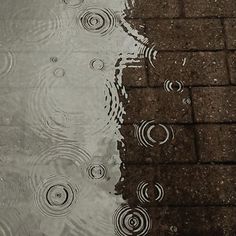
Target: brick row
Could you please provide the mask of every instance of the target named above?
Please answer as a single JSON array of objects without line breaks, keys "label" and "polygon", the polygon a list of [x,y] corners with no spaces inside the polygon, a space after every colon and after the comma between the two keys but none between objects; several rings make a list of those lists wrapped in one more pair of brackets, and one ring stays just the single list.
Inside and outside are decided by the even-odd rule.
[{"label": "brick row", "polygon": [[[177,206],[208,206],[215,205],[219,206],[232,205],[236,204],[235,188],[236,166],[190,165],[169,165],[156,167],[146,166],[136,166],[124,165],[127,167],[122,172],[122,177],[124,177],[124,181],[120,183],[119,189],[123,191],[123,196],[131,205],[136,204],[140,204],[144,206],[156,206],[160,205]],[[150,201],[142,201],[140,197],[145,194],[141,188],[139,188],[140,183],[148,183],[147,191],[148,199]],[[160,196],[155,186],[156,183],[163,188],[163,198],[159,200],[155,200]]]},{"label": "brick row", "polygon": [[195,19],[157,20],[150,19],[145,21],[146,26],[146,30],[147,36],[151,43],[156,45],[157,50],[216,50],[224,48],[224,40],[223,29],[220,19]]},{"label": "brick row", "polygon": [[169,208],[161,207],[156,208],[152,208],[147,210],[152,220],[152,230],[150,231],[150,235],[156,235],[169,236],[176,235],[187,236],[191,235],[196,236],[212,236],[210,235],[219,236],[234,236],[236,232],[235,222],[236,220],[236,208],[234,207],[229,208],[225,207],[167,207]]}]

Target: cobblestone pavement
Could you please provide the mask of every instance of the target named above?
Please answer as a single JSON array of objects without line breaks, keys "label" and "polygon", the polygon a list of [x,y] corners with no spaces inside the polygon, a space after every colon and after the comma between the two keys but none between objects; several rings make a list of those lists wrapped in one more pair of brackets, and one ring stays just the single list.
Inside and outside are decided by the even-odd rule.
[{"label": "cobblestone pavement", "polygon": [[[158,183],[163,187],[165,194],[162,201],[152,201],[145,204],[152,218],[153,225],[151,235],[182,235],[211,236],[236,235],[236,165],[236,75],[236,0],[230,0],[136,0],[135,6],[130,13],[130,20],[135,27],[141,24],[145,26],[144,31],[151,45],[155,45],[158,51],[157,58],[154,62],[154,67],[147,61],[142,61],[142,68],[127,68],[124,74],[124,80],[128,88],[129,102],[126,106],[126,118],[122,133],[124,137],[126,148],[122,154],[122,160],[127,165],[123,173],[125,178],[123,194],[130,204],[135,204],[139,201],[134,194],[140,181]],[[162,127],[172,128],[175,135],[162,145],[155,145],[151,147],[139,146],[133,134],[133,124],[139,125],[142,120],[152,120],[156,128],[152,133],[155,140],[165,140],[165,132]]]}]

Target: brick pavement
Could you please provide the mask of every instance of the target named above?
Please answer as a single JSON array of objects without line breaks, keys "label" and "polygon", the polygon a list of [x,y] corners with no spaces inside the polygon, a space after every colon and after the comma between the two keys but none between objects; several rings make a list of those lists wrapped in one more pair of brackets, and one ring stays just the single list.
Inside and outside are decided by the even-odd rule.
[{"label": "brick pavement", "polygon": [[[153,226],[149,235],[212,236],[236,236],[236,187],[235,183],[236,143],[236,0],[151,0],[147,1],[137,0],[129,15],[133,22],[144,22],[146,36],[150,39],[150,44],[155,44],[158,51],[157,58],[154,62],[155,69],[148,62],[144,63],[141,68],[131,69],[126,69],[124,76],[125,83],[128,88],[129,102],[126,107],[125,125],[121,128],[124,139],[125,148],[121,148],[121,157],[126,166],[121,175],[126,179],[116,187],[122,189],[124,198],[128,200],[130,204],[140,204],[136,191],[139,183],[143,181],[150,183],[149,195],[153,197],[149,202],[143,203],[152,218]],[[153,124],[147,124],[146,128],[155,125],[151,130],[153,141],[149,139],[145,146],[134,134],[134,123],[139,127],[142,120],[153,120]],[[165,80],[171,82],[177,86],[176,81],[183,82],[183,91],[177,92],[178,87],[167,93],[164,89]],[[156,191],[154,183],[158,183],[163,187],[165,194],[161,201],[155,201]],[[160,145],[166,136],[167,131],[170,136],[166,142]],[[173,130],[175,135],[171,137],[170,126]]]}]

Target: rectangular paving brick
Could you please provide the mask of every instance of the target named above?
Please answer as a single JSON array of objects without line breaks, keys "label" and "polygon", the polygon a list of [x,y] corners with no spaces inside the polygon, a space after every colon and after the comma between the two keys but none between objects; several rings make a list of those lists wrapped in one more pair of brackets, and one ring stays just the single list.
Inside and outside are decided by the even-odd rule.
[{"label": "rectangular paving brick", "polygon": [[161,85],[164,81],[169,80],[173,82],[177,80],[182,81],[186,85],[220,85],[229,83],[227,75],[227,69],[225,59],[225,54],[222,52],[159,52],[156,57],[156,60],[153,61],[155,67],[149,66],[150,84],[152,86],[157,86]]},{"label": "rectangular paving brick", "polygon": [[131,65],[127,65],[127,67],[123,69],[122,81],[123,81],[124,86],[129,87],[143,87],[147,86],[147,82],[146,69],[145,60],[141,58],[140,62],[129,64]]},{"label": "rectangular paving brick", "polygon": [[196,122],[232,122],[236,121],[236,87],[219,87],[209,88],[205,87],[203,88],[192,88],[193,98],[194,113]]},{"label": "rectangular paving brick", "polygon": [[[122,176],[124,177],[123,186],[123,191],[129,203],[136,204],[142,204],[148,206],[157,206],[161,205],[176,206],[190,206],[225,205],[236,204],[236,199],[235,191],[236,185],[235,181],[236,175],[236,166],[190,165],[162,165],[155,167],[141,165],[139,166],[135,166],[126,164]],[[148,183],[148,187],[146,191],[148,192],[148,201],[140,201],[140,196],[143,196],[143,190],[139,188],[141,182]],[[165,194],[159,195],[157,190],[158,189]],[[156,200],[159,196],[160,200]]]},{"label": "rectangular paving brick", "polygon": [[221,21],[217,19],[186,19],[164,20],[155,20],[151,19],[146,21],[146,32],[150,42],[155,44],[157,50],[202,50],[200,49],[211,50],[220,49],[224,48],[224,41],[223,37]]},{"label": "rectangular paving brick", "polygon": [[228,60],[230,72],[230,75],[231,83],[236,84],[236,52],[233,52],[228,55]]},{"label": "rectangular paving brick", "polygon": [[195,0],[197,1],[189,0],[184,0],[184,7],[185,15],[188,17],[235,17],[236,15],[236,1],[234,0]]},{"label": "rectangular paving brick", "polygon": [[187,88],[181,93],[170,92],[170,93],[166,92],[163,88],[156,88],[154,89],[144,88],[142,89],[133,89],[128,92],[128,98],[129,102],[126,104],[125,108],[126,114],[124,118],[126,123],[132,123],[139,122],[142,120],[150,120],[155,119],[156,122],[163,123],[172,123],[179,122],[188,123],[192,121],[191,112],[191,105],[184,103],[184,99],[189,98],[189,92]]},{"label": "rectangular paving brick", "polygon": [[[142,163],[151,164],[166,163],[177,162],[181,163],[186,162],[192,162],[196,161],[196,157],[194,139],[194,131],[192,126],[172,125],[168,125],[164,126],[160,124],[147,123],[146,128],[142,129],[143,125],[139,124],[139,127],[136,131],[134,126],[130,125],[124,125],[121,130],[121,132],[124,138],[123,142],[125,146],[121,151],[121,158],[123,162],[128,163]],[[148,138],[148,132],[150,131],[151,137],[155,142]],[[150,129],[154,124],[154,127],[150,130]],[[168,133],[166,133],[165,127],[166,128]],[[142,134],[143,129],[144,130],[143,136]],[[166,140],[165,144],[163,142]],[[173,134],[171,131],[172,128]]]},{"label": "rectangular paving brick", "polygon": [[168,17],[172,18],[174,17],[178,17],[180,13],[179,1],[177,0],[151,0],[147,1],[139,0],[135,0],[133,6],[131,3],[130,6],[131,8],[129,12],[128,10],[127,16],[129,17],[142,18],[161,17]]},{"label": "rectangular paving brick", "polygon": [[163,187],[165,192],[165,196],[160,204],[175,205],[215,205],[236,204],[236,198],[235,191],[236,185],[235,181],[236,175],[236,166],[175,166],[171,166],[159,167],[154,169],[155,175],[153,181],[159,183]]},{"label": "rectangular paving brick", "polygon": [[230,125],[226,125],[220,124],[222,125],[197,125],[196,128],[197,132],[198,148],[200,157],[200,161],[204,161],[208,162],[213,161],[235,161],[236,163],[236,125],[234,124]]},{"label": "rectangular paving brick", "polygon": [[227,44],[227,48],[230,49],[236,49],[236,19],[226,19],[224,23],[225,27],[226,36]]},{"label": "rectangular paving brick", "polygon": [[156,235],[171,236],[175,235],[188,236],[192,235],[193,236],[234,236],[236,232],[235,222],[236,220],[236,208],[234,207],[229,208],[225,207],[167,207],[169,208],[161,207],[147,209],[152,221],[152,226],[151,235]]}]

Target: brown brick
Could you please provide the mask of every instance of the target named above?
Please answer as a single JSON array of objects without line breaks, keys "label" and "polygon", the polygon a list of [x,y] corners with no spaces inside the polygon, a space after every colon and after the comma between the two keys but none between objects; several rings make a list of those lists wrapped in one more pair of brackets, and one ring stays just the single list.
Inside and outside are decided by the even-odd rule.
[{"label": "brown brick", "polygon": [[196,129],[197,130],[198,140],[198,146],[200,158],[201,161],[236,161],[236,148],[235,150],[236,142],[236,125],[226,125],[220,124],[222,125],[198,125]]},{"label": "brown brick", "polygon": [[143,87],[147,86],[147,82],[146,69],[145,60],[141,60],[140,62],[136,63],[132,63],[132,64],[127,66],[123,71],[123,75],[122,78],[123,82],[126,87]]},{"label": "brown brick", "polygon": [[186,50],[195,49],[199,50],[204,49],[220,49],[224,48],[224,43],[222,31],[222,26],[220,20],[216,19],[180,19],[176,20],[146,20],[146,31],[151,43],[155,44],[157,50],[176,50],[174,49],[182,50]]},{"label": "brown brick", "polygon": [[152,220],[152,235],[156,235],[171,236],[175,235],[188,236],[190,235],[195,236],[234,236],[236,232],[236,207],[229,208],[225,207],[174,207],[163,208],[165,207],[158,207],[149,209],[149,214]]},{"label": "brown brick", "polygon": [[[121,177],[124,177],[123,186],[123,191],[129,203],[136,204],[158,206],[156,205],[181,206],[190,206],[195,205],[199,206],[214,205],[227,205],[236,203],[235,187],[236,167],[234,166],[229,166],[191,165],[162,165],[157,167],[153,167],[153,169],[149,166],[139,165],[141,166],[133,166],[127,165]],[[142,181],[150,183],[149,185],[148,192],[150,189],[150,201],[149,203],[145,201],[141,203],[137,195],[137,191],[138,186]],[[157,196],[154,185],[155,183],[162,187],[164,191],[164,196],[161,201],[154,200]]]},{"label": "brown brick", "polygon": [[232,52],[234,53],[230,53],[228,59],[230,72],[231,82],[234,84],[236,84],[236,52]]},{"label": "brown brick", "polygon": [[151,86],[157,86],[162,85],[164,81],[169,80],[173,82],[177,80],[182,81],[186,85],[215,85],[228,84],[227,72],[224,53],[220,52],[181,52],[169,53],[161,52],[157,55],[156,60],[153,61],[155,68],[151,66],[149,67],[150,83]]},{"label": "brown brick", "polygon": [[189,0],[184,0],[184,6],[185,6],[184,10],[187,17],[214,17],[212,16],[219,17],[235,17],[236,15],[236,1],[234,0],[199,0],[195,1]]},{"label": "brown brick", "polygon": [[225,22],[225,29],[227,37],[226,36],[227,42],[227,48],[230,49],[236,49],[236,19],[226,19]]},{"label": "brown brick", "polygon": [[170,17],[170,18],[174,17],[178,17],[180,13],[180,9],[178,3],[180,2],[177,0],[151,0],[147,1],[139,0],[135,0],[133,7],[131,4],[130,7],[131,7],[130,12],[128,10],[127,16],[130,17],[141,18],[160,17]]},{"label": "brown brick", "polygon": [[175,166],[162,166],[155,168],[155,172],[154,181],[160,183],[164,189],[165,193],[165,197],[161,203],[169,205],[215,205],[235,204],[236,200],[235,189],[236,167],[232,166],[226,166],[228,167],[220,166]]},{"label": "brown brick", "polygon": [[[152,146],[148,146],[140,145],[137,138],[134,134],[135,129],[134,126],[123,126],[121,132],[124,138],[123,141],[125,145],[123,150],[121,152],[121,158],[123,162],[136,163],[140,163],[155,164],[159,163],[182,162],[194,162],[196,159],[195,149],[194,142],[194,131],[192,126],[171,125],[166,125],[167,129],[173,128],[174,134],[174,138],[170,132],[170,137],[166,143],[160,144],[161,141],[165,140],[166,136],[165,130],[157,124],[155,124],[155,128],[152,129],[151,134],[152,138],[157,142],[153,143],[149,141]],[[144,136],[147,137],[147,129]],[[171,130],[168,131],[171,132]]]},{"label": "brown brick", "polygon": [[188,98],[189,96],[189,92],[186,88],[183,93],[175,93],[169,92],[171,93],[166,92],[161,88],[157,88],[155,89],[133,89],[128,92],[129,99],[129,103],[125,106],[126,114],[125,119],[126,123],[132,123],[139,122],[142,120],[148,120],[155,119],[156,122],[170,123],[181,122],[187,123],[192,121],[191,112],[191,106],[187,104],[184,104],[183,99]]},{"label": "brown brick", "polygon": [[[126,169],[121,169],[121,175],[123,179],[123,181],[119,181],[119,182],[116,186],[116,190],[118,194],[122,194],[123,199],[127,200],[127,202],[131,205],[140,205],[140,203],[137,196],[137,187],[142,181],[150,183],[152,182],[154,173],[153,167],[149,166],[132,166],[124,164],[125,168]],[[145,203],[145,205],[149,205],[151,204]]]},{"label": "brown brick", "polygon": [[231,122],[236,121],[236,87],[217,87],[213,88],[192,88],[193,96],[193,104],[194,108],[195,118],[197,122]]}]

